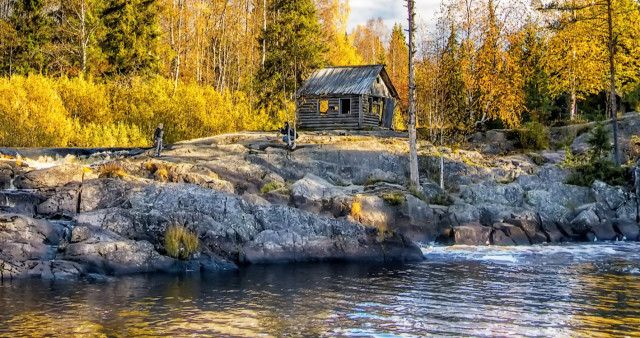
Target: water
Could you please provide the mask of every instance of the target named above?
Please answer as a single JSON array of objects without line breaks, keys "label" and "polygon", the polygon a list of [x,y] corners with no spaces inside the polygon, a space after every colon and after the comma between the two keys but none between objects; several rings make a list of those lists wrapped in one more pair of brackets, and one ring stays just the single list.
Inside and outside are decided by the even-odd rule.
[{"label": "water", "polygon": [[424,247],[426,261],[402,266],[388,266],[357,264],[316,264],[273,266],[255,266],[221,274],[172,276],[160,275],[120,277],[107,280],[55,281],[27,280],[4,282],[0,287],[0,336],[65,336],[75,334],[115,336],[185,336],[201,335],[224,336],[369,336],[382,337],[405,336],[590,336],[597,335],[640,336],[640,243],[601,243],[597,244],[520,248]]}]

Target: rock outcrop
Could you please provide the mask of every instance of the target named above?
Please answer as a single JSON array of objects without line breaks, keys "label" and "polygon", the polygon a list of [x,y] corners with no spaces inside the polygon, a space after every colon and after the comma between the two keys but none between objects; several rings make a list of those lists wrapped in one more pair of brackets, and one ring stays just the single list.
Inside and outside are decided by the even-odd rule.
[{"label": "rock outcrop", "polygon": [[[161,271],[205,271],[231,268],[236,265],[334,260],[402,261],[423,259],[416,241],[471,245],[530,245],[573,241],[640,240],[640,167],[631,168],[634,183],[620,188],[598,181],[588,188],[568,184],[571,171],[560,166],[568,155],[566,151],[503,155],[515,146],[506,130],[473,136],[488,142],[480,151],[443,149],[421,141],[420,157],[421,185],[416,189],[407,188],[407,144],[401,133],[381,132],[376,138],[367,133],[344,135],[339,132],[306,134],[300,148],[292,152],[285,149],[276,136],[262,133],[241,133],[176,143],[159,158],[150,158],[141,151],[127,153],[114,161],[109,155],[88,158],[74,157],[73,162],[36,170],[16,160],[0,160],[0,237],[0,264],[5,278],[36,276],[54,278],[93,274],[116,274]],[[171,258],[167,244],[167,229],[178,226],[197,238],[197,246],[183,259]],[[439,176],[440,156],[444,156],[444,190],[430,179]],[[500,156],[487,156],[487,152],[504,154]]]}]

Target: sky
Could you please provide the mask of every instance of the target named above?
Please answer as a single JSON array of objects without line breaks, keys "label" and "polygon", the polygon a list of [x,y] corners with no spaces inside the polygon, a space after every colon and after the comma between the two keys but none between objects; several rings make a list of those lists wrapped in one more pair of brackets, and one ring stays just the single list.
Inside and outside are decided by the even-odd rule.
[{"label": "sky", "polygon": [[[405,0],[349,0],[349,4],[351,9],[350,17],[348,23],[348,30],[350,31],[358,25],[364,25],[371,18],[382,17],[385,23],[389,28],[393,27],[394,23],[399,22],[406,28],[408,24],[408,14]],[[416,23],[424,23],[430,26],[433,21],[435,11],[439,8],[441,0],[415,0],[417,18]]]}]

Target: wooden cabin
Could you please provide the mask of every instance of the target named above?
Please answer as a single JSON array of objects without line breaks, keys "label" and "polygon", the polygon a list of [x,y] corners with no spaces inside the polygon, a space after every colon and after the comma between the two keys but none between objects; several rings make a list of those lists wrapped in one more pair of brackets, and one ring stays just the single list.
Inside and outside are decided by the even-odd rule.
[{"label": "wooden cabin", "polygon": [[384,65],[368,65],[366,66],[328,67],[314,72],[297,93],[296,108],[298,127],[302,129],[315,130],[340,129],[360,129],[391,128],[393,116],[399,96],[386,70]]}]

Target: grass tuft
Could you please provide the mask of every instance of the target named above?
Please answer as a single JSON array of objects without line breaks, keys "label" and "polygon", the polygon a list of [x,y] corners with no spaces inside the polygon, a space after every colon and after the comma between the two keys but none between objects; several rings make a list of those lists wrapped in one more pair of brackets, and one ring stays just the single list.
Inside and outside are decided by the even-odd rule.
[{"label": "grass tuft", "polygon": [[399,192],[395,192],[393,193],[386,193],[381,195],[383,199],[388,205],[393,206],[398,206],[403,204],[405,200],[405,195]]},{"label": "grass tuft", "polygon": [[124,169],[120,163],[114,161],[101,165],[99,168],[99,178],[123,178],[128,176],[124,170]]},{"label": "grass tuft", "polygon": [[170,257],[185,260],[189,259],[192,254],[197,250],[199,243],[197,236],[192,233],[183,226],[175,224],[168,226],[165,232],[165,249]]},{"label": "grass tuft", "polygon": [[268,193],[285,187],[285,184],[281,183],[282,182],[271,181],[266,183],[261,187],[261,188],[260,192],[263,194],[267,194]]}]

